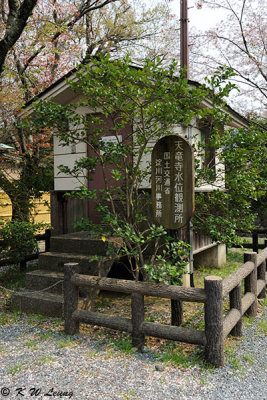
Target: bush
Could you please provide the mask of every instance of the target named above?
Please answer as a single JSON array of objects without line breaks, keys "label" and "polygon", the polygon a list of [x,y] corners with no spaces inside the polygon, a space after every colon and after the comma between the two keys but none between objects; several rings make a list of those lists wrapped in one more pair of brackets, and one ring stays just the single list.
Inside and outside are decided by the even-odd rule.
[{"label": "bush", "polygon": [[189,263],[190,245],[182,241],[175,242],[173,241],[166,244],[165,248],[162,253],[162,255],[157,255],[156,258],[155,263],[149,265],[145,264],[144,267],[148,279],[158,283],[162,282],[168,285],[182,285],[182,275],[185,271],[185,266]]},{"label": "bush", "polygon": [[8,259],[15,264],[19,263],[25,259],[29,255],[36,253],[38,250],[38,245],[36,240],[34,236],[41,230],[43,229],[45,224],[35,224],[28,222],[24,222],[17,220],[7,221],[0,221],[0,240],[3,240],[1,247],[2,247],[1,252],[3,257]]}]

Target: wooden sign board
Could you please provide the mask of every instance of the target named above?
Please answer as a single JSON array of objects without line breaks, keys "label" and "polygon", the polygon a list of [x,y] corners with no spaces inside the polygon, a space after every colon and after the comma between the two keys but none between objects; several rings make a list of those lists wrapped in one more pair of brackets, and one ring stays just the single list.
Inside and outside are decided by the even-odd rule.
[{"label": "wooden sign board", "polygon": [[152,203],[154,220],[168,229],[178,229],[186,225],[190,220],[193,215],[194,209],[194,172],[193,151],[191,146],[185,138],[174,135],[164,137],[157,142],[152,152]]}]

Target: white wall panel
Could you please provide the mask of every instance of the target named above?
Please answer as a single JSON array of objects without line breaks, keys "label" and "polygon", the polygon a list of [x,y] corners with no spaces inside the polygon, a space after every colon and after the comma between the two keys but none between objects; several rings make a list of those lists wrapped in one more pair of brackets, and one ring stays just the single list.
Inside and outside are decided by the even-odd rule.
[{"label": "white wall panel", "polygon": [[74,150],[72,146],[73,145],[65,146],[61,146],[59,141],[58,137],[54,136],[54,154],[57,155],[63,155],[77,153],[83,153],[85,156],[87,151],[86,144],[84,143],[78,142],[80,143],[75,144],[75,152]]},{"label": "white wall panel", "polygon": [[61,191],[79,190],[80,185],[81,186],[85,186],[87,185],[87,181],[86,177],[80,177],[79,180],[75,178],[71,177],[66,177],[68,178],[55,178],[54,180],[55,186],[55,190]]},{"label": "white wall panel", "polygon": [[[59,172],[58,167],[59,165],[63,165],[70,168],[73,168],[75,164],[75,161],[79,160],[81,158],[82,154],[67,154],[65,155],[56,155],[54,158],[54,174],[55,178],[64,178],[69,177],[69,175]],[[82,170],[80,174],[81,176],[85,176],[87,175],[87,171],[85,170],[83,172]]]}]

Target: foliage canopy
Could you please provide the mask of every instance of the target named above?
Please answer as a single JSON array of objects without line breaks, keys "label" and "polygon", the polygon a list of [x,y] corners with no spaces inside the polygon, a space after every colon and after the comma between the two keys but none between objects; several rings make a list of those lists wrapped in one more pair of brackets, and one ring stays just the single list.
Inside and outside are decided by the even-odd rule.
[{"label": "foliage canopy", "polygon": [[[231,120],[224,99],[234,86],[226,81],[232,73],[230,69],[220,68],[212,78],[206,81],[205,85],[189,85],[187,80],[183,78],[183,71],[177,75],[177,65],[174,61],[165,70],[159,60],[154,61],[146,60],[142,68],[134,65],[129,57],[111,61],[109,54],[98,58],[92,57],[87,64],[80,66],[74,79],[68,82],[71,88],[82,97],[80,104],[65,106],[56,105],[49,102],[40,102],[36,104],[35,109],[40,118],[45,119],[53,126],[62,144],[67,145],[83,142],[87,144],[89,151],[88,157],[80,158],[71,169],[63,165],[59,169],[78,178],[83,176],[85,170],[89,170],[89,178],[93,183],[95,169],[101,168],[103,180],[103,189],[98,190],[89,184],[89,189],[83,186],[72,195],[93,200],[100,220],[98,224],[82,222],[80,228],[86,229],[96,236],[115,235],[120,237],[123,243],[120,256],[124,254],[128,256],[131,269],[136,279],[149,268],[144,265],[161,264],[161,256],[163,251],[171,253],[169,243],[173,241],[163,227],[155,225],[149,216],[150,198],[148,191],[150,174],[150,154],[154,143],[163,136],[173,134],[175,125],[186,127],[194,120],[204,122],[212,131],[209,143],[214,149],[219,164],[225,163],[227,170],[227,191],[215,190],[207,195],[199,195],[194,223],[195,229],[208,233],[212,238],[229,244],[236,238],[235,233],[238,228],[251,226],[252,221],[250,205],[252,199],[261,194],[262,180],[254,181],[261,168],[257,154],[260,144],[255,145],[255,153],[248,163],[247,155],[250,149],[243,149],[239,140],[248,140],[249,135],[255,135],[255,128],[236,130],[222,130]],[[205,168],[198,160],[196,171],[196,182],[215,183],[209,168]],[[116,139],[110,143],[102,139],[106,133],[108,120],[108,133]],[[91,109],[89,113],[80,113],[76,110],[82,106]],[[203,151],[203,147],[195,144],[196,153]],[[240,171],[239,179],[234,172],[238,164]],[[205,106],[204,99],[209,99],[209,106]],[[167,269],[168,262],[165,258],[164,265]]]}]

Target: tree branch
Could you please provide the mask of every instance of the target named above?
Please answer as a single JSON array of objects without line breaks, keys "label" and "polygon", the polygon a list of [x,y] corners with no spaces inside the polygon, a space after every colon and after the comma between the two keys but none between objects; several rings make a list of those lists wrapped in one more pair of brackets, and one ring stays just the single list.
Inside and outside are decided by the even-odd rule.
[{"label": "tree branch", "polygon": [[[99,0],[95,0],[92,4],[90,0],[89,0],[82,4],[81,5],[78,11],[73,17],[67,24],[66,27],[68,31],[71,31],[76,23],[83,17],[87,14],[95,10],[102,8],[111,3],[113,3],[120,0],[107,0],[99,2]],[[31,56],[27,61],[25,65],[24,69],[24,73],[30,65],[33,60],[45,49],[46,45],[42,44]],[[50,40],[50,42],[56,42],[62,34],[62,30],[58,30],[53,36]],[[59,27],[60,25],[60,21],[58,21]]]},{"label": "tree branch", "polygon": [[21,35],[34,8],[38,0],[25,0],[21,3],[17,0],[8,0],[9,8],[9,12],[6,24],[6,30],[5,34],[3,38],[0,42],[0,74],[2,73],[7,55],[9,51],[14,45],[17,41]]}]

